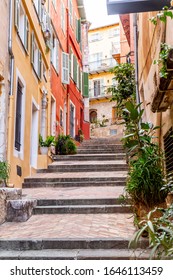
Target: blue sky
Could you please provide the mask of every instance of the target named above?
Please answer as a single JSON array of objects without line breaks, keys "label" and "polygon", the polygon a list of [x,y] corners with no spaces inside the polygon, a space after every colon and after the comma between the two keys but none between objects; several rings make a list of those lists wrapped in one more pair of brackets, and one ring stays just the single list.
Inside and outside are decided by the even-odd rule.
[{"label": "blue sky", "polygon": [[107,24],[115,23],[119,21],[119,19],[117,15],[109,16],[107,15],[106,0],[84,0],[85,7],[87,18],[87,20],[91,22],[92,23],[91,28],[91,29],[96,27],[103,26]]}]

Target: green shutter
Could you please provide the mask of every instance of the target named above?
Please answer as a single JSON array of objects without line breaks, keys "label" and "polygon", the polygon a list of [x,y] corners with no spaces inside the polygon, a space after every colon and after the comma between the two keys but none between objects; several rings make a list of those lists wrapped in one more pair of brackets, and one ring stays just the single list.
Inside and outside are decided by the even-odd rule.
[{"label": "green shutter", "polygon": [[78,19],[77,22],[77,40],[79,44],[81,41],[81,19]]},{"label": "green shutter", "polygon": [[77,60],[75,54],[73,57],[73,79],[76,84],[77,82]]},{"label": "green shutter", "polygon": [[78,76],[78,80],[79,86],[78,87],[80,92],[81,90],[81,70],[79,66]]},{"label": "green shutter", "polygon": [[84,72],[83,75],[83,96],[85,97],[89,97],[89,77],[88,73]]}]

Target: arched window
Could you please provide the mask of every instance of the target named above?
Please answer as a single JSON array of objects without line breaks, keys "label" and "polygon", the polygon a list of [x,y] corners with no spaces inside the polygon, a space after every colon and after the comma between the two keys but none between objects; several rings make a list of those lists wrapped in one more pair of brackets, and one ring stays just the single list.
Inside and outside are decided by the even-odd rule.
[{"label": "arched window", "polygon": [[95,123],[97,120],[97,111],[93,110],[95,111],[91,111],[90,114],[90,123]]}]

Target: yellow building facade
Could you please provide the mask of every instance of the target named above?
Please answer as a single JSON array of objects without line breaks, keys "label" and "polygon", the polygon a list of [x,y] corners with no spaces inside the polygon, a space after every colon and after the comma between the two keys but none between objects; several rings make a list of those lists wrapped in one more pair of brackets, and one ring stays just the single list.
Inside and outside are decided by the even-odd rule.
[{"label": "yellow building facade", "polygon": [[31,175],[37,168],[46,167],[48,158],[44,155],[39,155],[39,133],[44,138],[51,133],[52,116],[51,111],[52,105],[54,101],[50,91],[50,57],[49,40],[50,34],[49,1],[34,0],[16,0],[11,2],[11,16],[10,20],[11,30],[10,34],[11,62],[11,87],[9,101],[8,130],[8,161],[11,166],[10,182],[17,187],[21,187],[24,177]]},{"label": "yellow building facade", "polygon": [[100,27],[89,30],[88,39],[89,37],[89,85],[90,111],[91,133],[92,136],[101,137],[105,137],[117,135],[120,137],[122,133],[122,128],[116,124],[116,102],[110,102],[112,95],[108,92],[108,88],[115,84],[114,76],[111,72],[111,69],[117,65],[117,61],[113,57],[116,55],[120,56],[120,30],[119,23],[109,25]]}]

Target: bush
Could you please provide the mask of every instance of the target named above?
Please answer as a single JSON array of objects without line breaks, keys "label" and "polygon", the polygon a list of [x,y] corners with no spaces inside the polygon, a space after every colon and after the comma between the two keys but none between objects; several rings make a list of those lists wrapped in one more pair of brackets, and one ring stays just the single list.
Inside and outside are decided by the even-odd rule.
[{"label": "bush", "polygon": [[60,135],[55,139],[54,143],[55,147],[55,153],[61,155],[74,154],[78,151],[77,150],[76,146],[72,139],[70,135]]}]

